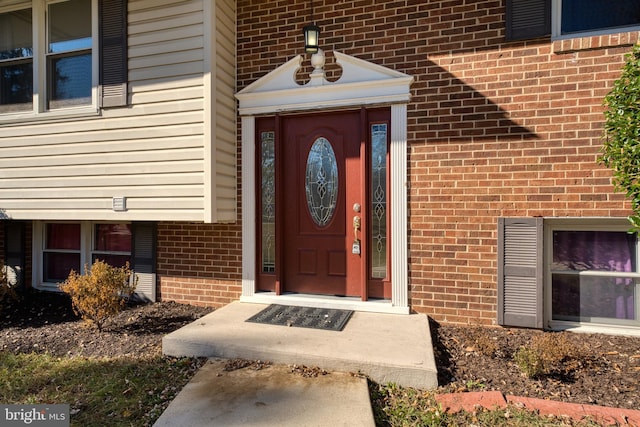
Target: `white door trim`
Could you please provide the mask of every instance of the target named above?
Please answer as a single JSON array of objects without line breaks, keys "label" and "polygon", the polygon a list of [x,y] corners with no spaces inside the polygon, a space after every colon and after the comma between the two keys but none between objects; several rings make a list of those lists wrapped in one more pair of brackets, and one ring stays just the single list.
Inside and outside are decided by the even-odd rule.
[{"label": "white door trim", "polygon": [[[337,63],[342,67],[342,76],[335,82],[328,82],[324,77],[324,56],[315,54],[312,59],[315,69],[308,84],[299,86],[295,81],[295,75],[303,60],[302,56],[297,56],[236,94],[241,116],[242,195],[242,242],[243,248],[241,301],[261,303],[276,303],[350,309],[364,311],[409,314],[408,296],[407,205],[407,107],[410,97],[410,87],[414,77],[334,51]],[[391,105],[391,143],[390,148],[391,170],[391,276],[392,299],[383,301],[364,301],[354,298],[302,295],[277,295],[269,292],[256,293],[256,231],[255,138],[255,116],[259,114],[274,114],[278,112],[293,112],[333,108],[349,108],[376,105]]]}]

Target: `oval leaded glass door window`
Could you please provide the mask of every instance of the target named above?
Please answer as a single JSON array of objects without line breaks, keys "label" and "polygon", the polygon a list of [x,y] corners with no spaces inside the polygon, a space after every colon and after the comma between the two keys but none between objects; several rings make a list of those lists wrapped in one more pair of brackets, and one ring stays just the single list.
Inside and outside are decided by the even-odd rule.
[{"label": "oval leaded glass door window", "polygon": [[323,227],[330,223],[335,211],[338,193],[338,170],[336,156],[327,138],[319,137],[313,144],[308,155],[306,167],[305,187],[308,210],[313,220],[318,226]]}]

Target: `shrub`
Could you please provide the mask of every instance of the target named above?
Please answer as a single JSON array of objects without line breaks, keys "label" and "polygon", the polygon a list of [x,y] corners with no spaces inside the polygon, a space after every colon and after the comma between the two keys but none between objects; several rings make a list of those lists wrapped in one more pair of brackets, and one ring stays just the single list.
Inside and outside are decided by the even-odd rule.
[{"label": "shrub", "polygon": [[491,335],[491,331],[488,327],[478,326],[469,326],[466,332],[467,332],[468,341],[466,344],[470,350],[476,351],[485,356],[493,358],[498,355],[500,348],[498,341],[493,337]]},{"label": "shrub", "polygon": [[615,81],[613,87],[604,100],[605,109],[604,143],[602,149],[601,161],[613,171],[613,183],[616,190],[626,193],[626,197],[631,201],[633,213],[629,218],[635,229],[640,231],[640,176],[638,172],[640,168],[640,110],[639,106],[640,92],[640,43],[633,48],[631,53],[626,56],[626,62],[622,70],[621,77]]},{"label": "shrub", "polygon": [[520,348],[514,355],[514,361],[525,375],[532,378],[544,375],[548,375],[555,372],[560,373],[569,371],[574,369],[579,365],[575,362],[582,358],[580,349],[570,342],[567,338],[565,333],[542,333],[533,337],[529,346]]},{"label": "shrub", "polygon": [[125,267],[113,267],[100,260],[96,260],[90,269],[85,264],[85,274],[80,274],[72,270],[65,282],[59,285],[60,289],[71,297],[74,311],[86,321],[95,325],[101,332],[105,321],[110,317],[120,312],[125,306],[126,298],[131,296],[134,292],[137,280],[130,280],[132,273],[127,262]]}]

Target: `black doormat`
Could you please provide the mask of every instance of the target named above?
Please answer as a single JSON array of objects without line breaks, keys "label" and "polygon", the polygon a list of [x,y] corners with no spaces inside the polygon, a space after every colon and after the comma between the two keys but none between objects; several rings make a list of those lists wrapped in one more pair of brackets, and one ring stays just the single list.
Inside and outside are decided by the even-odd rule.
[{"label": "black doormat", "polygon": [[342,331],[354,311],[351,310],[329,309],[272,304],[245,321],[249,322],[267,324],[309,328]]}]

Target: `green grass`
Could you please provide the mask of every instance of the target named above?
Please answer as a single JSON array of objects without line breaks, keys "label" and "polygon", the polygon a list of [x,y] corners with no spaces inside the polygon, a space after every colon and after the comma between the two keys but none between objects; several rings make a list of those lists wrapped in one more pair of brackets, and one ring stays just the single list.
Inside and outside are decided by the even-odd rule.
[{"label": "green grass", "polygon": [[[149,426],[154,423],[166,407],[202,364],[202,360],[190,358],[170,358],[159,356],[144,358],[119,357],[114,358],[56,357],[45,354],[15,354],[0,351],[0,402],[11,404],[69,404],[71,408],[71,426]],[[553,417],[544,417],[525,410],[513,407],[496,410],[480,410],[473,413],[463,412],[455,414],[443,413],[435,399],[435,392],[401,387],[393,384],[381,385],[370,382],[370,395],[377,426],[494,426],[556,426],[589,427],[598,425],[587,421],[579,422]]]},{"label": "green grass", "polygon": [[198,359],[184,358],[177,359],[158,356],[145,359],[135,358],[107,358],[55,357],[45,354],[13,354],[0,351],[0,402],[11,404],[71,404],[71,426],[145,426],[152,425],[172,399],[188,381],[200,365]]}]

